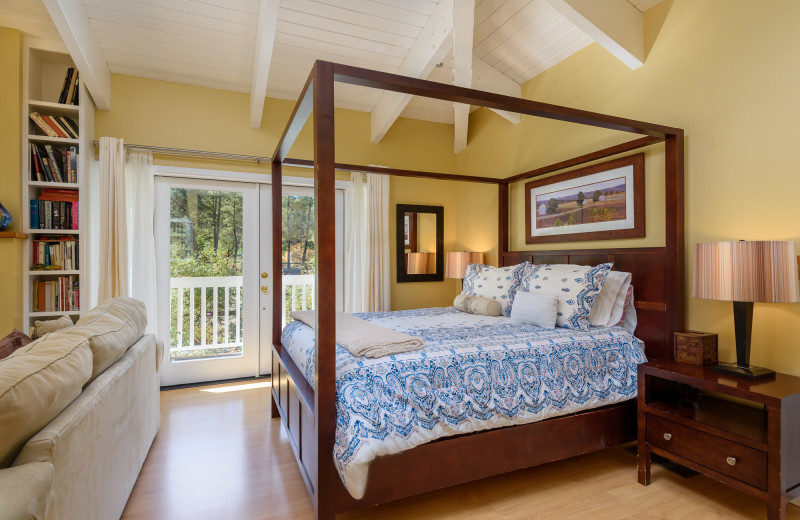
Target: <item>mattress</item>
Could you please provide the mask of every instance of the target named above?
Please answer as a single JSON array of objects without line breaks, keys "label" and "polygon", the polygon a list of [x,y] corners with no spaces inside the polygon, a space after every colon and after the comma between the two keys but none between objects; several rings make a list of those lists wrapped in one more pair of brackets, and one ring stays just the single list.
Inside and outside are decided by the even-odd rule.
[{"label": "mattress", "polygon": [[[445,307],[403,311],[354,314],[372,323],[419,337],[425,342],[423,349],[398,355],[374,359],[354,356],[340,346],[336,346],[336,367],[337,419],[334,460],[345,487],[357,499],[364,496],[370,461],[379,456],[398,453],[442,437],[532,422],[616,403],[635,398],[637,389],[636,365],[646,361],[642,342],[621,327],[593,328],[586,332],[567,329],[546,329],[514,323],[509,318],[473,315]],[[314,388],[314,330],[297,321],[287,324],[282,335],[282,343],[310,384]]]}]

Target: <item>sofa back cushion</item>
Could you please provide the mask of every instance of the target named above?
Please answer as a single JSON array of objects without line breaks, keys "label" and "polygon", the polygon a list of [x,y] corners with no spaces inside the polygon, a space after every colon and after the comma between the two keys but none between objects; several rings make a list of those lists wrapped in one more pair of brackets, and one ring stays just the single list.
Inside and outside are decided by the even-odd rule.
[{"label": "sofa back cushion", "polygon": [[90,378],[92,367],[92,355],[88,340],[75,336],[66,336],[61,333],[51,333],[17,350],[7,358],[0,360],[0,468],[8,467],[14,460],[24,444],[63,410],[81,393],[83,385]]},{"label": "sofa back cushion", "polygon": [[146,309],[142,302],[128,297],[118,297],[107,301],[84,314],[76,323],[74,327],[62,330],[60,334],[67,334],[87,339],[93,356],[93,368],[88,384],[115,362],[135,343],[143,336],[147,322]]}]

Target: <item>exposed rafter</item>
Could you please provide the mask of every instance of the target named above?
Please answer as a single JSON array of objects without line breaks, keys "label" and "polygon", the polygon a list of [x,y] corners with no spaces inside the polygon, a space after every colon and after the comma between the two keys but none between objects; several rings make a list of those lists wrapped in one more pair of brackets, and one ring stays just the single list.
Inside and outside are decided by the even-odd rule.
[{"label": "exposed rafter", "polygon": [[[472,86],[473,37],[474,25],[475,0],[457,0],[454,5],[453,18],[453,31],[454,85],[468,88]],[[469,113],[470,105],[461,103],[454,103],[454,153],[460,153],[467,145]]]},{"label": "exposed rafter", "polygon": [[644,64],[644,43],[643,14],[626,0],[606,0],[602,2],[595,0],[547,0],[553,8],[629,67],[634,70]]},{"label": "exposed rafter", "polygon": [[[518,98],[521,97],[521,85],[496,69],[477,56],[473,56],[472,63],[472,88],[485,91],[492,92]],[[493,109],[491,110],[511,122],[516,124],[520,122],[520,115],[516,113]]]},{"label": "exposed rafter", "polygon": [[62,39],[77,67],[80,72],[80,80],[91,95],[97,108],[104,110],[110,109],[111,93],[111,81],[109,68],[88,18],[82,0],[42,0]]},{"label": "exposed rafter", "polygon": [[274,0],[260,0],[259,4],[255,50],[253,60],[250,96],[250,126],[254,129],[260,128],[261,124],[268,80],[273,51],[278,18],[279,2]]},{"label": "exposed rafter", "polygon": [[[453,47],[453,16],[454,0],[441,0],[415,42],[398,68],[396,74],[418,78],[427,78],[435,65],[441,62]],[[371,140],[374,144],[380,142],[412,98],[410,95],[393,92],[383,92],[376,106],[371,113]]]}]

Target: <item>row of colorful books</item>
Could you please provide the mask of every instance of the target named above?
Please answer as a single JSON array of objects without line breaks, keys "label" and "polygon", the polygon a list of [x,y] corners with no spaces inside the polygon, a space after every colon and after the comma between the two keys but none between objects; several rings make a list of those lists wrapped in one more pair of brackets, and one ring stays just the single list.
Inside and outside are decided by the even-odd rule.
[{"label": "row of colorful books", "polygon": [[32,241],[31,270],[75,270],[79,269],[78,257],[79,259],[78,242],[75,236],[42,236]]},{"label": "row of colorful books", "polygon": [[30,119],[43,131],[45,135],[52,137],[69,138],[78,139],[79,135],[79,128],[77,123],[70,118],[63,116],[59,116],[41,115],[37,112],[31,112],[29,115]]},{"label": "row of colorful books", "polygon": [[48,144],[42,145],[30,143],[31,155],[30,161],[31,167],[31,178],[37,181],[57,182],[78,183],[79,156],[78,146],[65,146],[61,147]]},{"label": "row of colorful books", "polygon": [[78,230],[79,222],[78,217],[79,215],[78,200],[43,200],[43,199],[30,200],[30,229],[51,229]]},{"label": "row of colorful books", "polygon": [[35,312],[66,312],[79,310],[79,282],[77,276],[71,275],[69,276],[60,276],[53,280],[34,280],[32,290],[32,311]]},{"label": "row of colorful books", "polygon": [[73,67],[69,67],[67,71],[62,89],[59,98],[59,103],[64,104],[79,105],[79,72]]}]

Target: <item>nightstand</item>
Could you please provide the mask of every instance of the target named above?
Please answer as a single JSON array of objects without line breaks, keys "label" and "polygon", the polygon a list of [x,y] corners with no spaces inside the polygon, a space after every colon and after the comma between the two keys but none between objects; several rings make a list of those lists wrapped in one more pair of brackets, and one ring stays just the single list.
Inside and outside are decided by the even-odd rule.
[{"label": "nightstand", "polygon": [[[638,366],[638,482],[644,486],[650,483],[651,454],[660,455],[767,501],[768,520],[785,520],[787,501],[800,496],[800,377],[778,374],[775,379],[767,381],[748,381],[714,373],[709,366],[697,366],[657,360]],[[700,394],[702,390],[715,395]]]}]

